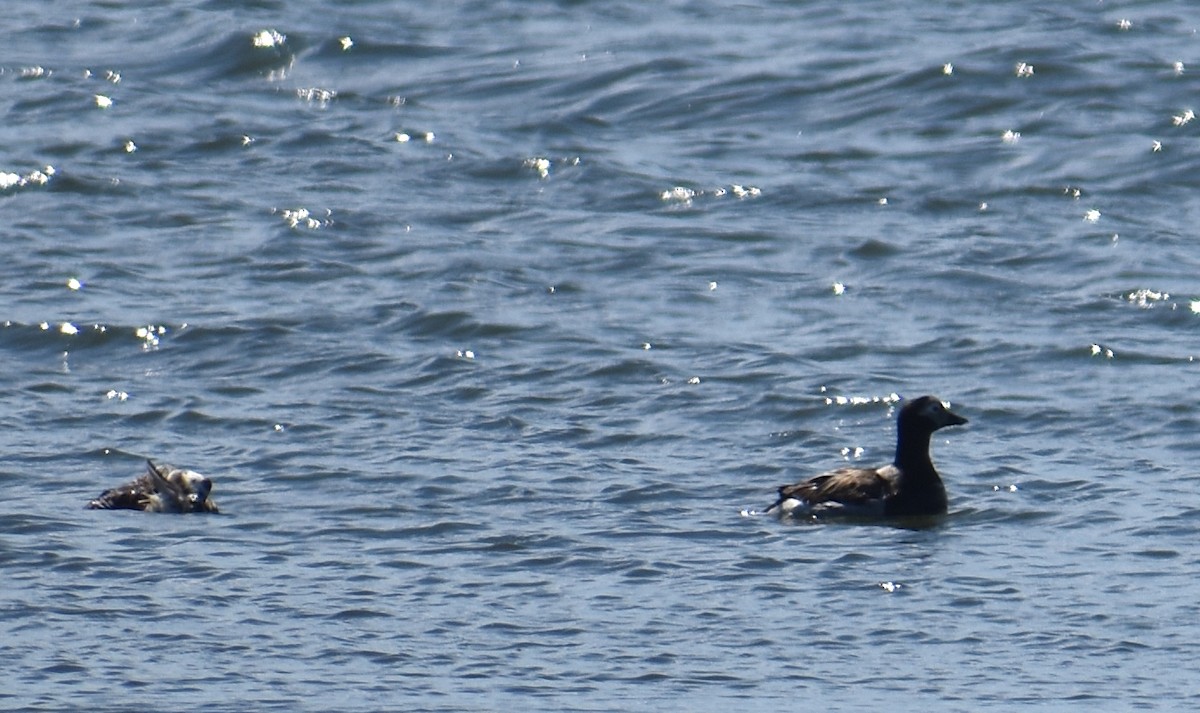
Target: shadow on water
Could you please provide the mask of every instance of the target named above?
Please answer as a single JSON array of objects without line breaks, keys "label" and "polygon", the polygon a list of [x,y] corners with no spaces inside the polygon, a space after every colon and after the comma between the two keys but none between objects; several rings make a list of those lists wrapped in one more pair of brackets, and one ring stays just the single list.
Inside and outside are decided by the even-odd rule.
[{"label": "shadow on water", "polygon": [[904,516],[893,517],[838,514],[824,514],[784,515],[777,518],[781,524],[792,526],[819,526],[823,525],[868,526],[905,530],[931,530],[940,529],[947,525],[954,515]]},{"label": "shadow on water", "polygon": [[1016,511],[993,508],[964,507],[945,514],[924,516],[901,516],[897,517],[829,514],[787,515],[776,517],[782,525],[793,527],[843,526],[874,527],[914,531],[948,530],[958,526],[972,526],[995,523],[1027,524],[1048,519],[1054,515],[1052,511],[1029,509]]}]

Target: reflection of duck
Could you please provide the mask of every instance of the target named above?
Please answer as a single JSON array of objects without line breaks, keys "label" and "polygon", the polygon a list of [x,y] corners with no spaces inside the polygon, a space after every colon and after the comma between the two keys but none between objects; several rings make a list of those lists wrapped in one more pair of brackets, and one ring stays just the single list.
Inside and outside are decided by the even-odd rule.
[{"label": "reflection of duck", "polygon": [[216,503],[208,497],[212,488],[211,480],[197,472],[168,465],[156,465],[147,459],[147,472],[134,480],[104,492],[88,504],[89,509],[128,509],[168,513],[219,512]]},{"label": "reflection of duck", "polygon": [[830,514],[915,516],[944,514],[947,509],[947,498],[944,486],[930,459],[929,451],[931,434],[942,427],[965,424],[968,420],[949,410],[947,404],[932,396],[924,396],[907,402],[899,411],[895,459],[892,464],[873,469],[848,467],[834,470],[805,481],[779,487],[779,499],[766,511],[789,515],[826,513]]}]

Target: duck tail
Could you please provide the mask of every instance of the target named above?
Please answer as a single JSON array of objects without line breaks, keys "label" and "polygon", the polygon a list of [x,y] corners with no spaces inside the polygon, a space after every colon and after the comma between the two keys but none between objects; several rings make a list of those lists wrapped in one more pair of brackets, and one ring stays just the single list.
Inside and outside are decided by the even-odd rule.
[{"label": "duck tail", "polygon": [[786,498],[781,495],[775,502],[763,510],[763,514],[772,514],[779,510],[783,503],[785,502]]},{"label": "duck tail", "polygon": [[745,511],[749,513],[766,515],[783,513],[782,505],[791,497],[784,492],[788,486],[780,486],[778,497],[772,504],[761,510]]}]

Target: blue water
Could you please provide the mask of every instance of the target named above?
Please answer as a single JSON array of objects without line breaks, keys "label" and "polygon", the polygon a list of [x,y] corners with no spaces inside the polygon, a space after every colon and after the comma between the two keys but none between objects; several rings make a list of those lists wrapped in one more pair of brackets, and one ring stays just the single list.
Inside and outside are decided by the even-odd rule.
[{"label": "blue water", "polygon": [[[1186,3],[637,3],[166,2],[9,4],[0,67],[0,354],[4,358],[0,482],[0,708],[16,711],[342,710],[953,710],[1195,708],[1200,680],[1190,664],[1200,625],[1192,584],[1200,522],[1196,392],[1199,318],[1199,12]],[[845,463],[886,463],[892,452],[896,397],[945,397],[971,424],[938,433],[933,452],[951,497],[951,515],[930,528],[780,521],[758,514],[778,486]],[[210,475],[222,516],[172,516],[84,510],[87,500],[138,473],[146,456]]]}]

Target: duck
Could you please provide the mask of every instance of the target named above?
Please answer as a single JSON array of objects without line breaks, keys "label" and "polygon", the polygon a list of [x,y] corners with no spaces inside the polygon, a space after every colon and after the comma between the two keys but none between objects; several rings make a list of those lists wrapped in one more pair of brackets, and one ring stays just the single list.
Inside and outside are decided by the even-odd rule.
[{"label": "duck", "polygon": [[947,513],[948,503],[945,487],[931,460],[929,451],[932,434],[942,428],[966,424],[967,419],[951,411],[949,404],[930,394],[906,401],[897,415],[897,442],[893,463],[875,468],[846,467],[833,470],[794,484],[778,487],[778,500],[764,512],[787,516],[831,514],[870,516],[935,516]]},{"label": "duck", "polygon": [[147,472],[131,481],[107,490],[88,503],[87,508],[109,510],[124,509],[166,513],[219,513],[216,503],[209,497],[213,486],[209,478],[195,471],[164,464],[156,464],[147,458]]}]

